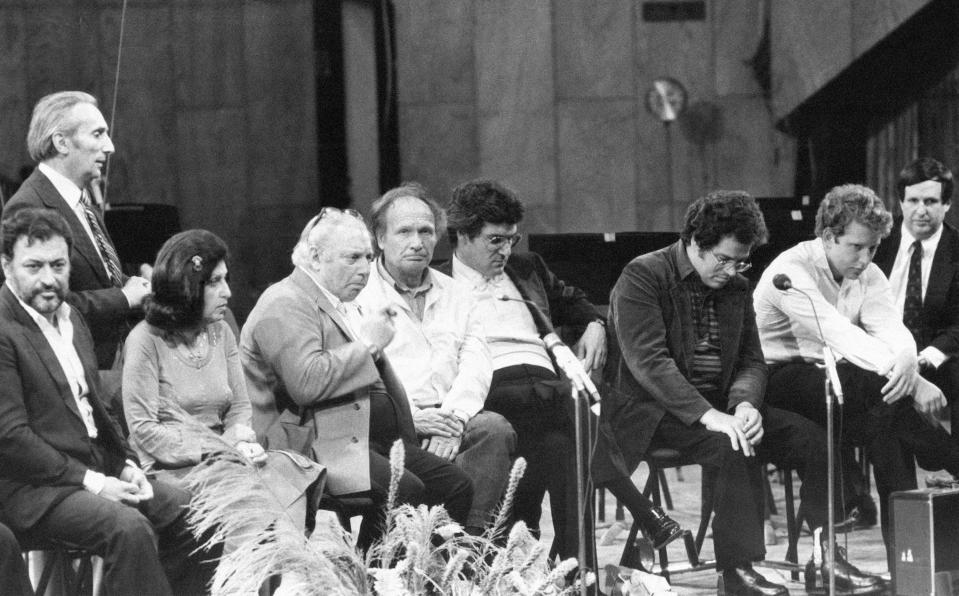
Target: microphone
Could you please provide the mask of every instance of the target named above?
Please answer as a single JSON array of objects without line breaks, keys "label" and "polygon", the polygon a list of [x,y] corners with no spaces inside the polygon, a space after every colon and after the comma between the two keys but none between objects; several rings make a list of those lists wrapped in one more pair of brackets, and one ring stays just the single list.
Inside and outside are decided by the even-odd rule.
[{"label": "microphone", "polygon": [[551,323],[536,303],[523,299],[510,297],[504,294],[494,296],[497,300],[519,302],[526,304],[530,308],[547,349],[553,356],[557,364],[570,380],[575,390],[589,395],[593,404],[590,409],[598,416],[601,397],[594,383],[580,361],[571,350],[559,337],[555,332]]},{"label": "microphone", "polygon": [[784,292],[793,290],[805,296],[810,303],[817,325],[820,337],[823,347],[823,356],[826,369],[829,376],[830,382],[836,395],[837,401],[840,406],[844,404],[844,397],[842,388],[838,373],[835,355],[825,341],[819,317],[812,299],[807,293],[793,286],[790,278],[785,274],[781,273],[774,275],[772,282],[775,288]]},{"label": "microphone", "polygon": [[775,288],[782,291],[786,291],[793,288],[790,278],[786,275],[781,273],[774,276],[772,282]]}]

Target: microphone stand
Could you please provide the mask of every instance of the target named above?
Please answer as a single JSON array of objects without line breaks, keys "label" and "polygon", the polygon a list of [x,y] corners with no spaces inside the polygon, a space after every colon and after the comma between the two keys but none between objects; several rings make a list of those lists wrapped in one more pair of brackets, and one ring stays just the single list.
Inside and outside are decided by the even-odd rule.
[{"label": "microphone stand", "polygon": [[[586,576],[588,572],[586,550],[587,536],[585,518],[587,512],[585,490],[585,482],[586,468],[584,454],[584,448],[588,446],[588,436],[584,436],[583,403],[588,404],[590,395],[586,387],[575,379],[571,379],[571,392],[574,409],[574,438],[577,496],[576,503],[577,509],[578,561],[580,581],[579,596],[587,596]],[[496,296],[497,300],[522,302],[529,307],[535,323],[551,355],[556,347],[568,349],[555,333],[551,323],[536,303],[529,300],[513,298],[504,295]],[[591,538],[593,552],[595,552],[595,533]]]},{"label": "microphone stand", "polygon": [[[825,560],[828,566],[828,589],[827,594],[831,596],[835,594],[835,548],[836,541],[835,530],[835,490],[834,399],[842,406],[844,399],[838,376],[835,357],[831,349],[826,342],[815,305],[811,297],[804,291],[794,287],[787,278],[776,285],[774,277],[774,284],[776,288],[782,291],[794,290],[806,297],[810,304],[819,330],[819,338],[822,344],[824,364],[818,366],[824,370],[824,394],[826,407],[827,429],[827,491],[828,495],[827,512],[827,552]],[[814,547],[819,548],[820,544]]]}]

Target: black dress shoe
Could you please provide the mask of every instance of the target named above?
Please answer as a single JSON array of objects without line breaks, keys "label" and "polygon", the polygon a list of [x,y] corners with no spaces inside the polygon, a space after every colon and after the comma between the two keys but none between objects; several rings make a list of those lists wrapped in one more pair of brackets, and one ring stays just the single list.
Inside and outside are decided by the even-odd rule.
[{"label": "black dress shoe", "polygon": [[723,570],[722,579],[724,590],[719,593],[728,596],[788,596],[789,592],[785,586],[773,583],[767,580],[753,569],[751,565]]},{"label": "black dress shoe", "polygon": [[[846,556],[846,550],[837,545],[834,558],[835,580],[836,589],[841,592],[877,588],[885,586],[886,581],[880,576],[863,572],[848,562]],[[820,568],[823,584],[827,585],[829,566],[827,560],[827,550],[825,542],[822,546],[823,554],[823,561]]]},{"label": "black dress shoe", "polygon": [[640,521],[640,524],[644,534],[653,545],[654,550],[658,550],[664,547],[677,538],[682,535],[683,531],[680,525],[676,521],[672,519],[659,507],[653,506]]}]

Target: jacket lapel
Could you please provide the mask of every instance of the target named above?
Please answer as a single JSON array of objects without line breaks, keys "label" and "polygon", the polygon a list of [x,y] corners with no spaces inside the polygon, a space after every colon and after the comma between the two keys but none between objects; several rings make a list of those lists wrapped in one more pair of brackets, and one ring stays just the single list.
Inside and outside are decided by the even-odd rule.
[{"label": "jacket lapel", "polygon": [[538,306],[550,327],[544,328],[542,324],[540,315],[533,311],[532,305],[526,305],[530,313],[540,335],[544,336],[554,331],[551,325],[549,305],[542,283],[537,283],[532,271],[521,271],[514,266],[512,258],[504,266],[504,272],[516,287],[523,299],[532,302]]},{"label": "jacket lapel", "polygon": [[329,316],[348,342],[356,340],[349,326],[339,311],[335,308],[316,283],[307,273],[298,267],[296,267],[290,277],[291,281],[300,289],[310,297],[317,308]]},{"label": "jacket lapel", "polygon": [[[725,391],[728,386],[730,375],[735,368],[736,360],[739,354],[743,323],[743,301],[746,294],[738,287],[731,287],[727,286],[716,293],[715,299],[716,309],[720,330],[720,354],[722,371],[722,386]],[[738,280],[734,278],[729,284],[736,284]]]},{"label": "jacket lapel", "polygon": [[61,397],[69,410],[82,422],[82,418],[70,387],[61,365],[48,341],[36,323],[23,308],[9,287],[4,285],[0,293],[4,308],[8,309],[13,315],[15,320],[21,325],[24,335],[28,342],[35,351],[38,359],[45,367],[53,380]]},{"label": "jacket lapel", "polygon": [[[38,170],[31,175],[39,177],[36,183],[38,195],[46,208],[58,211],[67,221],[73,234],[72,252],[86,260],[94,274],[104,287],[110,287],[112,283],[108,277],[103,263],[97,250],[86,231],[85,227],[71,207],[60,194],[47,177]],[[101,222],[101,227],[105,230],[105,225]]]},{"label": "jacket lapel", "polygon": [[938,312],[946,308],[945,301],[949,286],[952,282],[954,262],[958,256],[954,254],[955,245],[952,228],[944,228],[934,255],[926,291],[926,296],[923,302],[923,310]]}]

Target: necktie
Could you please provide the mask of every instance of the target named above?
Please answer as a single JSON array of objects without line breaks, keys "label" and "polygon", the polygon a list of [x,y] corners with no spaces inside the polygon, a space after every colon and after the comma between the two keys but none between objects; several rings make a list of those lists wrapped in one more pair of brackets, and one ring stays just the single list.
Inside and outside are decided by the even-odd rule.
[{"label": "necktie", "polygon": [[122,276],[119,258],[112,244],[107,238],[97,216],[90,203],[85,190],[81,196],[81,203],[92,233],[97,244],[101,255],[112,282],[115,287],[122,287]]},{"label": "necktie", "polygon": [[912,245],[913,249],[908,270],[906,292],[903,311],[903,322],[915,338],[919,337],[921,322],[922,293],[921,263],[923,252],[921,242],[917,240]]}]

